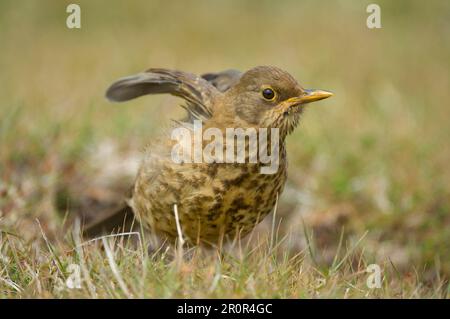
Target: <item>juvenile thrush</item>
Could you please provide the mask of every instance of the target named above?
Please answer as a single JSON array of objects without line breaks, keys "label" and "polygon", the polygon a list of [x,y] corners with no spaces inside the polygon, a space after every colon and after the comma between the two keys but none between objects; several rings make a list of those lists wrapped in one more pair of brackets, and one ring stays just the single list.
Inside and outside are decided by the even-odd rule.
[{"label": "juvenile thrush", "polygon": [[[244,73],[234,70],[197,76],[189,73],[164,69],[150,69],[142,73],[120,79],[110,86],[106,95],[109,100],[119,102],[130,100],[143,95],[166,93],[183,98],[186,102],[183,106],[189,114],[183,121],[176,121],[172,129],[185,128],[194,131],[194,121],[201,121],[204,130],[214,128],[226,135],[227,128],[256,129],[260,138],[259,128],[278,129],[277,142],[268,142],[266,152],[278,151],[277,170],[268,174],[261,174],[261,161],[251,162],[247,153],[244,163],[174,161],[172,151],[176,141],[165,135],[147,148],[135,181],[129,206],[87,228],[87,233],[92,235],[100,231],[110,231],[134,215],[143,226],[156,234],[173,239],[178,235],[174,208],[176,204],[182,234],[192,243],[215,243],[227,237],[244,236],[248,233],[273,210],[277,197],[282,191],[286,180],[287,164],[285,138],[298,124],[305,105],[332,96],[329,91],[304,89],[290,74],[278,68],[269,66],[258,66]],[[245,140],[245,149],[249,150],[249,141]],[[268,149],[277,143],[277,149]]]}]

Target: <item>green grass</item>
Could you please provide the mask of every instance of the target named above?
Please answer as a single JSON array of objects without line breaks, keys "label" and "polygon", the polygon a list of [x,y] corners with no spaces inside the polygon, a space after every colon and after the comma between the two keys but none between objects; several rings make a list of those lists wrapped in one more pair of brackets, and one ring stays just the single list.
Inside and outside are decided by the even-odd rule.
[{"label": "green grass", "polygon": [[[82,242],[75,231],[66,236],[65,240],[50,243],[44,237],[33,244],[22,240],[10,234],[4,236],[2,250],[2,293],[4,297],[77,298],[81,297],[100,298],[217,298],[225,297],[234,298],[403,298],[441,298],[447,296],[446,283],[442,279],[431,284],[424,284],[420,270],[403,276],[387,259],[381,265],[381,288],[369,288],[367,283],[370,273],[366,272],[368,265],[358,246],[364,244],[363,237],[351,247],[343,248],[329,267],[315,267],[314,254],[311,248],[293,255],[283,248],[288,238],[271,244],[270,239],[263,237],[249,243],[238,241],[223,250],[198,248],[169,248],[149,255],[141,244],[145,236],[139,232],[132,236],[118,236]],[[81,282],[81,288],[68,288],[67,281],[74,277],[73,264],[77,265]]]},{"label": "green grass", "polygon": [[[82,30],[68,30],[65,26],[65,1],[0,1],[0,37],[2,44],[0,65],[0,297],[270,297],[287,298],[310,297],[449,297],[450,257],[450,171],[449,125],[450,5],[447,1],[379,1],[382,11],[382,30],[368,30],[365,25],[367,0],[359,3],[327,1],[318,4],[314,1],[244,1],[177,3],[158,1],[136,1],[131,5],[116,1],[78,1],[82,9]],[[117,78],[153,67],[174,68],[199,73],[230,68],[247,69],[257,65],[275,65],[287,70],[304,86],[328,89],[335,93],[333,98],[316,104],[305,113],[300,126],[288,139],[289,180],[275,219],[278,238],[276,248],[270,250],[271,216],[258,226],[253,237],[223,251],[184,251],[184,257],[146,256],[135,244],[116,237],[111,249],[117,269],[115,274],[101,241],[75,248],[83,241],[64,229],[64,215],[72,212],[60,211],[55,204],[58,184],[73,171],[82,176],[90,176],[94,155],[107,143],[112,143],[117,154],[124,156],[143,149],[172,118],[180,115],[177,99],[163,96],[147,97],[121,105],[110,104],[103,98],[106,87]],[[72,262],[82,265],[82,289],[59,289],[69,274],[67,268]],[[381,289],[368,289],[366,266],[373,263],[382,267],[383,284]]]}]

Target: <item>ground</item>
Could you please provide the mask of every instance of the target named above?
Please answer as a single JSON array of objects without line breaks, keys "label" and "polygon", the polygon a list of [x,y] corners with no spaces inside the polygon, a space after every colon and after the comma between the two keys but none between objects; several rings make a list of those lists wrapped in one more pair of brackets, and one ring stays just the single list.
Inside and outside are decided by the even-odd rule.
[{"label": "ground", "polygon": [[[291,298],[314,297],[404,297],[450,297],[450,170],[449,125],[450,3],[443,1],[380,1],[382,29],[367,29],[366,24],[368,1],[350,2],[247,1],[171,3],[161,1],[105,2],[77,1],[82,10],[82,29],[72,31],[65,26],[67,2],[43,1],[2,1],[0,5],[1,70],[0,121],[0,297],[260,297]],[[119,106],[104,100],[105,89],[117,78],[153,67],[173,68],[199,73],[235,68],[245,70],[257,65],[276,65],[290,72],[303,86],[331,90],[335,95],[331,99],[311,105],[302,118],[300,126],[288,139],[289,179],[275,215],[269,215],[250,237],[235,241],[220,251],[187,248],[147,255],[144,234],[114,237],[88,243],[80,237],[77,226],[69,223],[74,212],[64,209],[68,197],[61,195],[61,184],[72,183],[95,194],[96,198],[111,198],[104,185],[118,184],[118,193],[129,183],[144,148],[171,119],[183,115],[176,98],[164,96],[145,97]],[[370,288],[371,273],[366,270],[371,263],[381,267],[381,288]],[[80,289],[70,287],[79,269]],[[90,204],[83,202],[82,208],[88,215]],[[85,186],[87,176],[95,180]]]}]

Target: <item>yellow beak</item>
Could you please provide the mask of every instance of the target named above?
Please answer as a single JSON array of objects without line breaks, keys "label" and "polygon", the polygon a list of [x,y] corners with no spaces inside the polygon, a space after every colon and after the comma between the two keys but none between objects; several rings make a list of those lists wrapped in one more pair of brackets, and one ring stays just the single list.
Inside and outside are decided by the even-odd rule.
[{"label": "yellow beak", "polygon": [[293,105],[297,105],[304,104],[320,100],[325,99],[332,96],[334,94],[328,91],[316,89],[305,89],[304,91],[305,93],[301,96],[288,99],[288,102]]}]

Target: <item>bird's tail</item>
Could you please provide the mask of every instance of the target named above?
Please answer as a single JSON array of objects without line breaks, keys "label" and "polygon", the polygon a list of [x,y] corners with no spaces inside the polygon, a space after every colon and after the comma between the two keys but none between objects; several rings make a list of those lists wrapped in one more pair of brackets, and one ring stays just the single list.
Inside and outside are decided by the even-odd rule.
[{"label": "bird's tail", "polygon": [[116,210],[111,214],[98,220],[93,222],[85,227],[83,231],[83,236],[92,238],[101,235],[106,234],[123,232],[127,232],[138,225],[131,207],[125,204],[124,206]]}]

